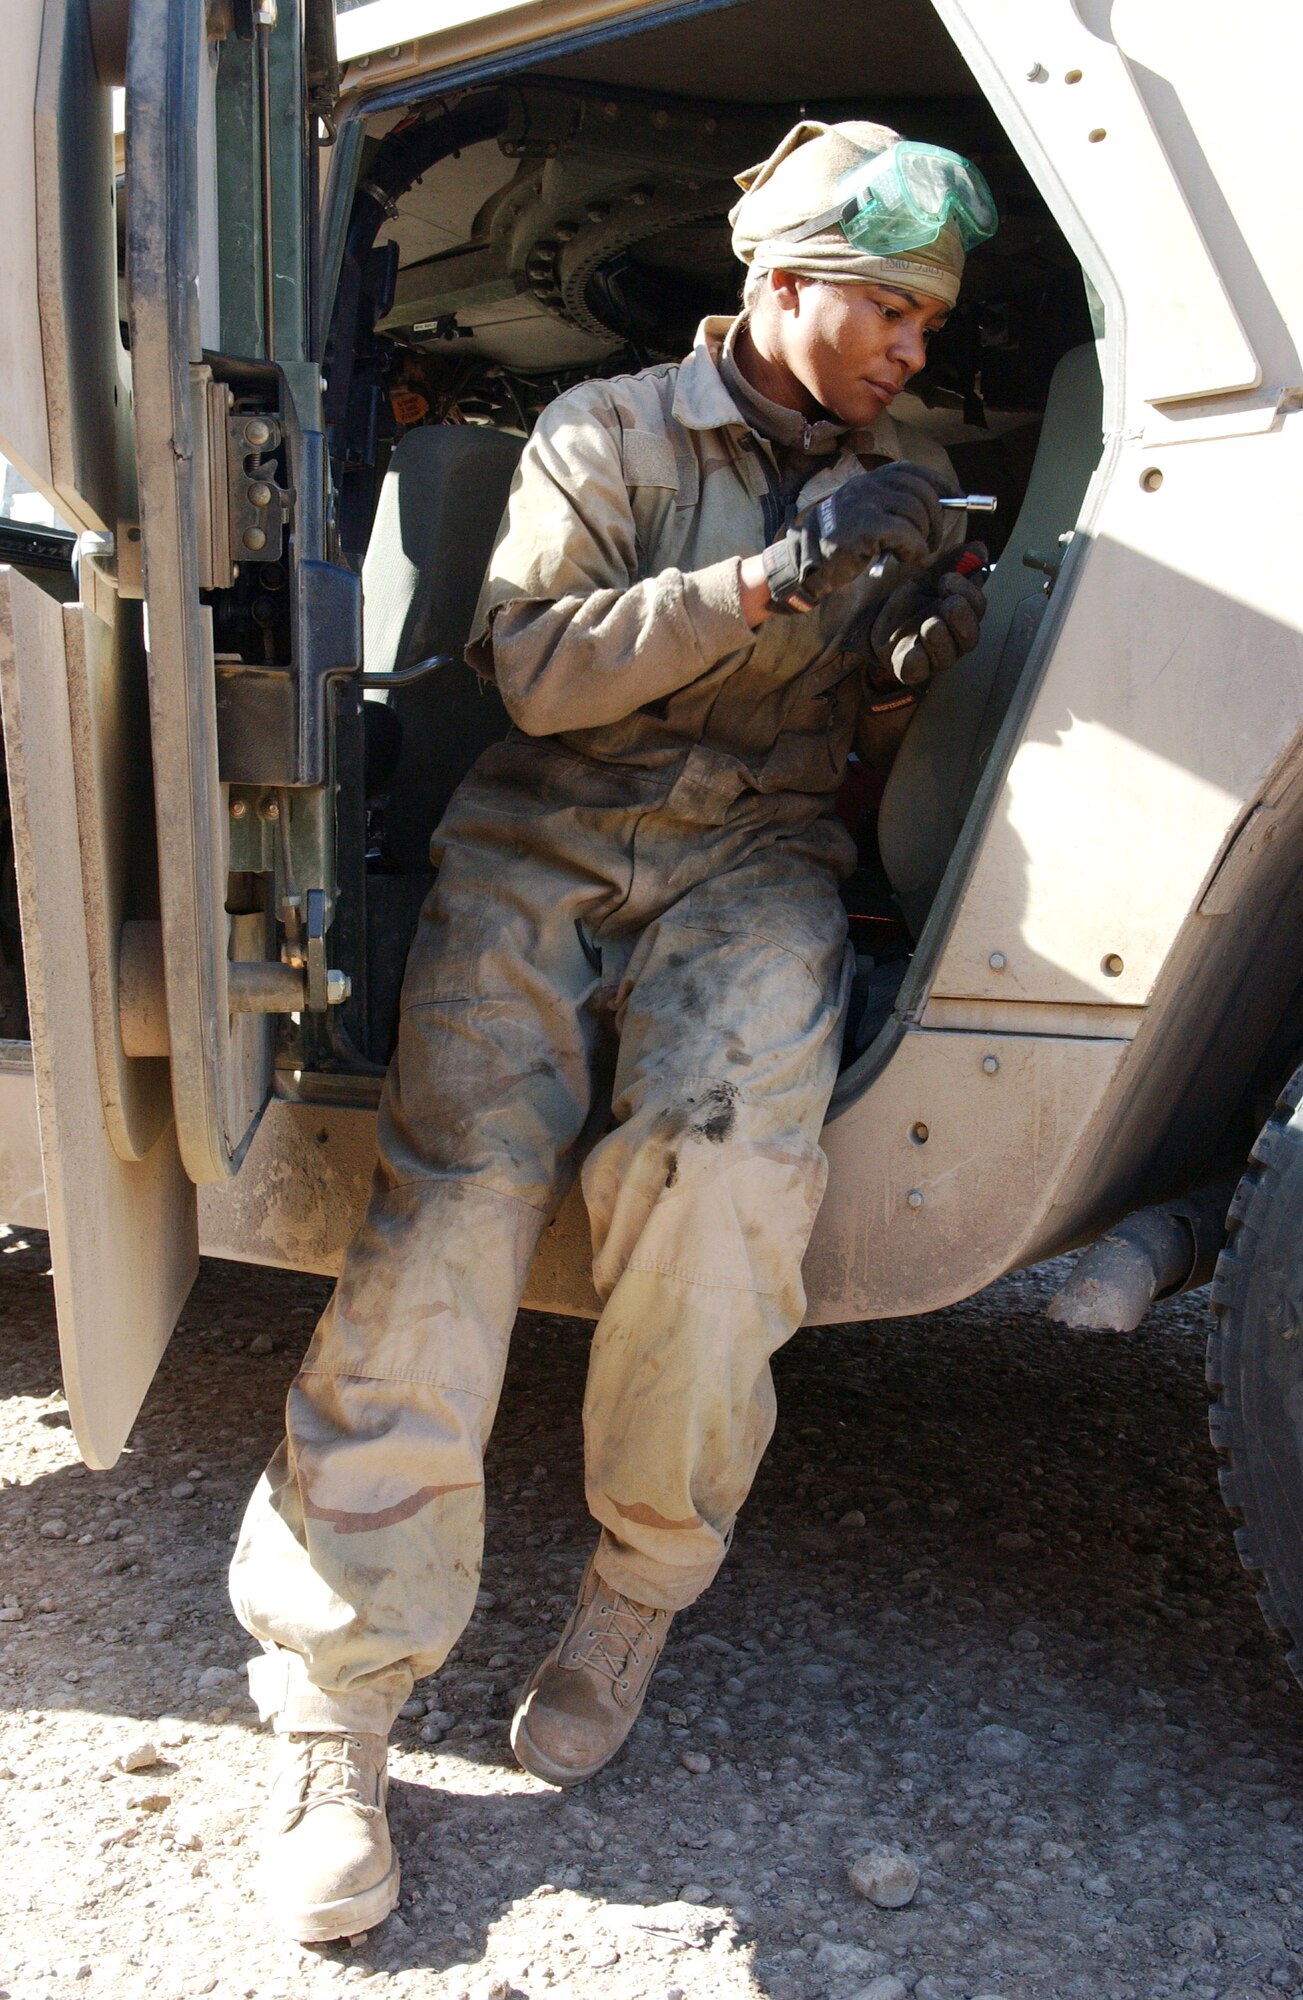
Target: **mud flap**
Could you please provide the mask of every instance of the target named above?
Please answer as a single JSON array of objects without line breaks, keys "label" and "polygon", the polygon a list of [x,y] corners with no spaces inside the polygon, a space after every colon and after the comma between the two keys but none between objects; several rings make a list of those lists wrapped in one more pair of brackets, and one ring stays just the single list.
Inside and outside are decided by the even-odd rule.
[{"label": "mud flap", "polygon": [[104,976],[95,913],[101,891],[88,879],[81,846],[65,623],[86,616],[78,605],[64,609],[26,579],[11,578],[15,654],[0,678],[51,1252],[64,1379],[76,1442],[91,1467],[110,1468],[120,1453],[198,1268],[196,1192],[181,1166],[171,1114],[137,1128],[147,1149],[137,1158],[124,1158],[112,1138],[97,1052],[96,985]]}]

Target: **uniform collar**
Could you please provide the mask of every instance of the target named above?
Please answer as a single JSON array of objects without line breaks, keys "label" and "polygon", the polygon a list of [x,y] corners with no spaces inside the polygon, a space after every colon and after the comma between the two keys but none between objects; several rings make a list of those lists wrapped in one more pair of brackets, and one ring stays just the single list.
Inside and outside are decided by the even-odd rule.
[{"label": "uniform collar", "polygon": [[[720,372],[719,360],[726,343],[730,346],[744,315],[712,316],[701,321],[692,350],[679,367],[673,404],[673,417],[688,429],[760,429],[761,436],[773,435],[749,420],[739,407]],[[871,425],[854,430],[822,425],[814,427],[817,433],[827,432],[829,445],[836,444],[860,457],[895,460],[903,456],[897,423],[885,410]],[[779,443],[801,445],[802,420],[797,413],[784,411],[746,385],[758,415],[774,410],[779,420],[790,416],[795,430],[794,438],[778,437]]]},{"label": "uniform collar", "polygon": [[692,350],[679,366],[673,404],[673,415],[678,422],[691,429],[748,428],[719,373],[717,357],[734,322],[733,317],[713,316],[701,321]]}]

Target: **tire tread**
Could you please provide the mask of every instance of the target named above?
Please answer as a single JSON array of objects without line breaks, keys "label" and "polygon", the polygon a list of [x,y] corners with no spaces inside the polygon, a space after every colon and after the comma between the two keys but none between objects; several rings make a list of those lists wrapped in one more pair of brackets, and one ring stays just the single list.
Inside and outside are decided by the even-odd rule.
[{"label": "tire tread", "polygon": [[1257,1577],[1257,1602],[1268,1627],[1284,1640],[1289,1671],[1303,1684],[1303,1631],[1303,1605],[1293,1605],[1283,1577],[1276,1575],[1261,1551],[1269,1545],[1265,1505],[1256,1492],[1239,1388],[1249,1334],[1246,1323],[1259,1247],[1270,1208],[1279,1195],[1281,1179],[1303,1145],[1303,1069],[1298,1068],[1285,1086],[1255,1143],[1229,1209],[1227,1240],[1217,1262],[1210,1295],[1215,1324],[1207,1347],[1206,1374],[1210,1395],[1209,1428],[1212,1444],[1220,1456],[1219,1487],[1225,1504],[1238,1523],[1233,1537],[1241,1565]]}]

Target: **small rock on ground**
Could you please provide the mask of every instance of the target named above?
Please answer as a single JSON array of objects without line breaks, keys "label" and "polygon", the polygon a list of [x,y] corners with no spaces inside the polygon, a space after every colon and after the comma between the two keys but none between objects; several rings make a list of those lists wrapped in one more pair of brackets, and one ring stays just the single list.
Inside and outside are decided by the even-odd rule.
[{"label": "small rock on ground", "polygon": [[899,1850],[877,1848],[867,1852],[852,1863],[848,1871],[849,1881],[858,1894],[878,1907],[885,1909],[901,1909],[913,1900],[919,1886],[920,1872],[917,1864]]},{"label": "small rock on ground", "polygon": [[158,1747],[151,1738],[142,1738],[131,1743],[119,1753],[115,1761],[119,1769],[126,1774],[150,1768],[160,1762]]}]

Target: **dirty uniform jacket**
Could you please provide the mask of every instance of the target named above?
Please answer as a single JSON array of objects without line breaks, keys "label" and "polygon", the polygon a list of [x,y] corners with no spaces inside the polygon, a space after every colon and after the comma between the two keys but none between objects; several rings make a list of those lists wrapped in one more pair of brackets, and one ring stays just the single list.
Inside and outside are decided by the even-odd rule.
[{"label": "dirty uniform jacket", "polygon": [[[746,423],[720,372],[721,353],[741,322],[707,318],[686,361],[575,387],[545,409],[523,455],[478,606],[466,657],[478,673],[495,680],[517,729],[589,759],[662,775],[666,795],[691,788],[695,820],[722,823],[743,794],[772,800],[773,816],[791,827],[828,814],[836,797],[864,707],[862,631],[888,587],[865,575],[803,616],[773,616],[753,632],[741,612],[739,562],[774,541],[791,519],[861,471],[906,458],[954,475],[946,454],[926,434],[883,413],[870,428],[845,432],[787,506],[774,445]],[[488,759],[528,770],[510,742]],[[962,539],[962,516],[955,515],[949,540]]]}]

